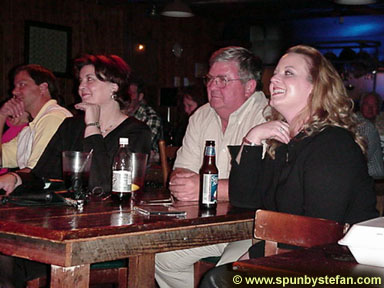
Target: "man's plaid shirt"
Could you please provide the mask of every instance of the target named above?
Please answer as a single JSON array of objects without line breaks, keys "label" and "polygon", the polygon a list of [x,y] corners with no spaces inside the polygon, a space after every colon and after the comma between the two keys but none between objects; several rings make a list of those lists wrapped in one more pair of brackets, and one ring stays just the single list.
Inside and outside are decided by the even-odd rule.
[{"label": "man's plaid shirt", "polygon": [[142,102],[139,106],[135,113],[133,115],[135,118],[143,122],[148,125],[151,130],[152,135],[151,140],[151,150],[158,152],[158,141],[161,139],[162,135],[162,121],[160,117],[153,108],[146,104]]}]

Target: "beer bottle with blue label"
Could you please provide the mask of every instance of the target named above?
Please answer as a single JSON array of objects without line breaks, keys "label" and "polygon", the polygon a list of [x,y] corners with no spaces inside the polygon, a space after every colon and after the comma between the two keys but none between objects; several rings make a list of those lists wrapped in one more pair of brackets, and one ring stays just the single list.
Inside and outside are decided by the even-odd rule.
[{"label": "beer bottle with blue label", "polygon": [[218,178],[218,170],[216,166],[215,155],[215,141],[209,139],[206,143],[205,147],[203,164],[200,170],[200,193],[199,204],[201,209],[210,210],[215,210],[217,205],[217,200]]}]

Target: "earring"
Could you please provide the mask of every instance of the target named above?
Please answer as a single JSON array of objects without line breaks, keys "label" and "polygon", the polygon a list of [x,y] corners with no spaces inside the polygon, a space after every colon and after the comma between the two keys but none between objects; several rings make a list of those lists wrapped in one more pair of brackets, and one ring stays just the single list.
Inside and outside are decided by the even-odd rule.
[{"label": "earring", "polygon": [[115,100],[117,99],[117,95],[113,92],[111,96],[112,99]]}]

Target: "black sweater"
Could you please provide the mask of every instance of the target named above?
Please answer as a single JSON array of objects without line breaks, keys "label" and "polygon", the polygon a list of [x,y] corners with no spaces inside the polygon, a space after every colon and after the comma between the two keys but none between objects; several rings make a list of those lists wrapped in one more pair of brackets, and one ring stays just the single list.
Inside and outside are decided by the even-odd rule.
[{"label": "black sweater", "polygon": [[83,117],[76,117],[74,118],[66,118],[61,125],[47,146],[44,152],[32,172],[35,176],[49,178],[62,179],[62,151],[83,151],[88,152],[93,149],[90,177],[89,184],[90,188],[101,186],[105,192],[109,192],[111,188],[112,166],[113,159],[119,146],[119,137],[125,137],[129,138],[129,146],[132,152],[137,152],[149,154],[151,146],[151,133],[149,128],[143,123],[130,116],[113,130],[104,138],[100,135],[94,135],[84,138],[84,134],[85,126]]},{"label": "black sweater", "polygon": [[[287,145],[283,144],[276,149],[276,156],[274,161],[267,153],[262,160],[262,146],[244,146],[240,164],[232,160],[232,168],[229,180],[229,194],[231,203],[236,207],[255,209],[260,208],[293,214],[330,219],[343,223],[354,223],[379,216],[375,208],[376,200],[372,179],[368,174],[366,159],[350,133],[345,129],[337,127],[328,127],[318,134],[307,137],[300,134],[290,141]],[[232,159],[235,159],[240,147],[230,147]]]}]

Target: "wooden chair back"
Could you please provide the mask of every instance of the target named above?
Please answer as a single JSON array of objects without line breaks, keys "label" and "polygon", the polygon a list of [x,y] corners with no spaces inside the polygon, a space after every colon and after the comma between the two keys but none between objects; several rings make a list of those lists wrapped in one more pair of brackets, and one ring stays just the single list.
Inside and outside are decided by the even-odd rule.
[{"label": "wooden chair back", "polygon": [[277,244],[280,243],[308,248],[311,247],[336,242],[342,238],[349,228],[349,224],[344,225],[332,220],[295,215],[265,210],[257,210],[255,216],[254,237],[260,239],[265,240],[265,256],[275,255],[276,254],[289,251],[288,249],[282,249],[278,248]]},{"label": "wooden chair back", "polygon": [[179,148],[178,146],[167,146],[165,141],[163,140],[159,140],[159,149],[160,159],[163,177],[163,182],[164,186],[166,186],[168,181],[168,178],[172,168],[173,162],[176,157],[176,153]]}]

